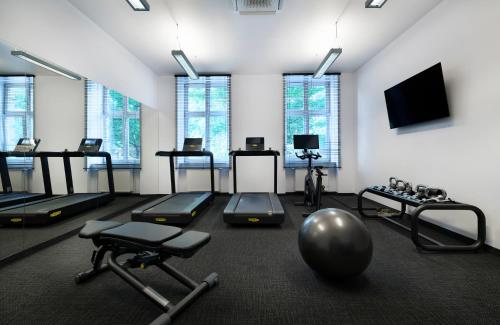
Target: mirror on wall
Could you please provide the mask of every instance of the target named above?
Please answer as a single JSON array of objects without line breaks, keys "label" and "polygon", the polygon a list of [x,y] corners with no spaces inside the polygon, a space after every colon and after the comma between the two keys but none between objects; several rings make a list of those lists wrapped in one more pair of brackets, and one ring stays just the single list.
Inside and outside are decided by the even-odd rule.
[{"label": "mirror on wall", "polygon": [[145,199],[134,195],[122,196],[114,192],[139,192],[135,186],[141,165],[141,103],[99,83],[91,81],[29,52],[21,50],[12,45],[0,42],[0,173],[2,184],[0,196],[0,263],[5,263],[25,254],[27,250],[35,251],[49,242],[54,243],[77,233],[87,220],[106,219],[111,217],[128,218],[130,210]]}]

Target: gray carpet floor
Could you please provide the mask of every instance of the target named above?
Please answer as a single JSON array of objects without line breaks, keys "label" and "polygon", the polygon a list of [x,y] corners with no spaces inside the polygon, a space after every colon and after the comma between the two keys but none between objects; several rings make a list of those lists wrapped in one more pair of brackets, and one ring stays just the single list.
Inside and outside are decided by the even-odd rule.
[{"label": "gray carpet floor", "polygon": [[[298,229],[303,221],[301,207],[292,206],[301,197],[291,195],[280,198],[289,214],[281,227],[262,228],[230,227],[222,222],[222,212],[229,197],[218,197],[206,212],[188,227],[212,233],[212,241],[189,260],[174,258],[170,262],[192,277],[200,280],[213,271],[219,272],[220,284],[188,308],[174,323],[179,324],[422,324],[493,324],[500,322],[500,257],[489,253],[465,254],[424,254],[417,252],[407,234],[393,230],[380,220],[366,220],[374,241],[374,254],[371,264],[362,276],[349,281],[331,282],[317,277],[304,263],[298,251],[297,240]],[[91,241],[80,239],[76,236],[0,269],[0,323],[8,324],[147,324],[162,312],[113,273],[105,273],[82,285],[73,284],[73,275],[90,267],[90,258],[93,247]],[[132,271],[147,283],[172,300],[180,299],[186,292],[183,287],[154,268]],[[332,198],[325,196],[324,206],[346,208]],[[129,213],[119,216],[117,220],[129,220]]]}]

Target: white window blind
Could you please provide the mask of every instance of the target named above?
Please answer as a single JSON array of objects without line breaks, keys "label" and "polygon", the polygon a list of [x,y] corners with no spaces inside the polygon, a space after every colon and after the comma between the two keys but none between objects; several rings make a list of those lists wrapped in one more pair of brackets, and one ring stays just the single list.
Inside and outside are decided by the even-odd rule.
[{"label": "white window blind", "polygon": [[[33,137],[34,124],[33,120],[34,102],[33,94],[34,88],[34,76],[0,76],[0,150],[5,151],[13,151],[19,139],[25,137]],[[33,168],[33,159],[29,157],[7,157],[9,168]]]},{"label": "white window blind", "polygon": [[340,157],[340,119],[339,115],[340,99],[340,74],[325,74],[321,79],[315,79],[310,75],[285,74],[283,78],[284,96],[284,164],[285,168],[302,168],[307,166],[307,160],[301,160],[296,157],[293,145],[293,135],[308,134],[317,134],[319,139],[321,158],[315,161],[315,165],[321,165],[332,168],[340,168],[341,164]]},{"label": "white window blind", "polygon": [[[85,100],[86,114],[86,136],[89,138],[102,138],[103,142],[101,151],[108,151],[111,155],[114,168],[125,168],[129,169],[140,168],[141,156],[141,105],[140,103],[117,92],[93,81],[86,80],[86,96]],[[87,168],[105,168],[105,158],[98,157],[87,158]]]},{"label": "white window blind", "polygon": [[[216,168],[229,168],[229,153],[231,133],[230,115],[231,107],[231,78],[228,74],[218,76],[202,76],[197,80],[192,80],[185,76],[176,76],[176,88],[177,142],[177,148],[182,149],[185,138],[203,138],[202,147],[214,154],[214,164]],[[180,168],[209,168],[208,159],[196,157],[179,157],[176,165]]]}]

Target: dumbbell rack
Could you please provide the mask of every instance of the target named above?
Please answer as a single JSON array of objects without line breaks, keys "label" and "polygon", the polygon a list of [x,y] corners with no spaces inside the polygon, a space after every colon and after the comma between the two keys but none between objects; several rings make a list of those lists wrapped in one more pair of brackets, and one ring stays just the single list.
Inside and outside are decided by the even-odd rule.
[{"label": "dumbbell rack", "polygon": [[[429,251],[456,251],[475,251],[480,249],[484,245],[486,237],[486,219],[484,214],[478,207],[471,205],[448,200],[439,202],[428,202],[413,195],[408,195],[402,192],[394,190],[387,186],[372,186],[360,191],[358,195],[358,211],[360,215],[366,218],[372,218],[382,219],[411,232],[411,238],[418,249]],[[419,230],[419,217],[423,212],[428,210],[463,211],[470,211],[474,212],[477,218],[477,239],[472,243],[468,245],[453,245],[445,244],[435,239],[420,233]],[[398,216],[390,217],[366,214],[363,208],[363,194],[370,193],[401,203],[401,210]],[[409,214],[411,221],[410,227],[409,227],[393,219],[401,218],[405,215],[407,205],[417,208]],[[427,244],[422,243],[421,238],[433,243]]]}]

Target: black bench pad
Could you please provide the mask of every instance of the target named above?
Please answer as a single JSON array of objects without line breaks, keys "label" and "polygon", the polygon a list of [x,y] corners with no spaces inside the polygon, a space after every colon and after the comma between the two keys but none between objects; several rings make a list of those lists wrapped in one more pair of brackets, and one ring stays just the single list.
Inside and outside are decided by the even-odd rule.
[{"label": "black bench pad", "polygon": [[202,232],[194,231],[187,231],[181,235],[170,240],[162,244],[161,250],[166,253],[176,256],[186,258],[190,257],[196,253],[201,247],[208,243],[211,237],[210,234]]},{"label": "black bench pad", "polygon": [[158,246],[168,240],[180,235],[182,233],[182,229],[177,227],[168,226],[142,222],[129,222],[120,226],[106,230],[101,232],[100,239],[115,238],[139,243],[150,246]]},{"label": "black bench pad", "polygon": [[79,237],[84,238],[92,238],[98,236],[102,231],[120,226],[122,223],[114,221],[99,221],[91,220],[86,222],[84,227],[80,230]]}]

